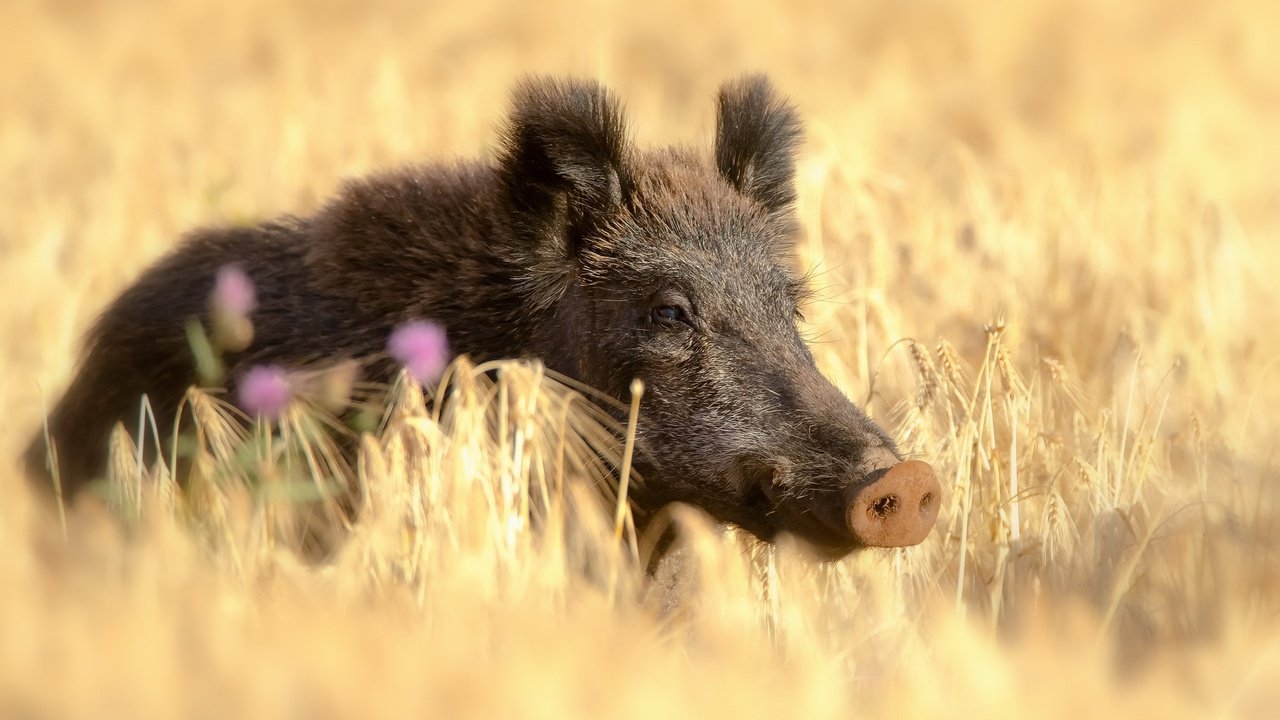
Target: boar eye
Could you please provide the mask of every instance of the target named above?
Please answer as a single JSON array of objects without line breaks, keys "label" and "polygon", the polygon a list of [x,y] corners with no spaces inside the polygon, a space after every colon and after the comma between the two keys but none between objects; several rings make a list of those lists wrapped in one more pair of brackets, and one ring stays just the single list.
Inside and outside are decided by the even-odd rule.
[{"label": "boar eye", "polygon": [[654,307],[652,310],[653,321],[665,324],[672,324],[679,323],[690,324],[690,320],[684,309],[678,306],[669,305]]}]

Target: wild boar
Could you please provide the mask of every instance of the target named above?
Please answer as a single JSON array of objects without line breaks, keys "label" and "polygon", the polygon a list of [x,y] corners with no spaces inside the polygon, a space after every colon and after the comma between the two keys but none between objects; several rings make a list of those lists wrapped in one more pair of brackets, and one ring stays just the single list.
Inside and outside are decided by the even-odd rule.
[{"label": "wild boar", "polygon": [[[669,502],[688,502],[767,541],[788,531],[835,557],[865,546],[903,546],[921,542],[934,525],[941,489],[928,464],[902,460],[892,439],[820,373],[796,326],[806,286],[793,265],[795,154],[802,130],[796,110],[761,76],[728,81],[718,92],[715,148],[711,156],[688,147],[638,148],[629,141],[622,106],[612,93],[593,81],[534,78],[518,83],[497,154],[490,160],[414,166],[347,182],[336,198],[308,217],[285,217],[252,227],[197,229],[107,308],[90,331],[81,370],[48,420],[66,493],[105,471],[107,436],[118,419],[135,417],[140,396],[146,392],[158,417],[172,417],[195,375],[183,321],[207,315],[206,303],[217,268],[235,262],[258,288],[253,342],[228,358],[232,376],[254,363],[296,364],[323,356],[363,357],[368,377],[388,381],[396,369],[383,352],[388,335],[400,322],[425,317],[446,327],[452,348],[478,361],[524,356],[622,399],[634,377],[646,382],[637,429],[637,467],[645,479],[630,495],[641,521]],[[46,447],[41,433],[27,452],[28,465],[45,473]]]}]

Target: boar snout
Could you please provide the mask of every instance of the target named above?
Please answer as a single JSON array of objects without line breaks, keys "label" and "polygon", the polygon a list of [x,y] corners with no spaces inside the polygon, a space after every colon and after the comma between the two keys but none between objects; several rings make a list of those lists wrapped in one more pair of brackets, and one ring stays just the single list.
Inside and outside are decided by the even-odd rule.
[{"label": "boar snout", "polygon": [[[784,458],[744,459],[738,462],[738,477],[761,498],[764,508],[763,533],[758,525],[742,524],[763,539],[771,539],[777,532],[785,532],[804,540],[821,558],[838,559],[858,549],[872,547],[890,548],[917,545],[924,541],[935,526],[942,499],[941,486],[930,464],[917,460],[901,461],[892,446],[873,446],[862,450],[859,462],[841,472],[834,467],[796,465]],[[842,484],[836,477],[846,478]]]},{"label": "boar snout", "polygon": [[940,485],[931,467],[926,463],[916,460],[907,460],[893,465],[880,473],[869,482],[852,486],[846,491],[848,529],[859,544],[866,547],[901,547],[919,544],[926,538],[936,522],[941,496]]}]

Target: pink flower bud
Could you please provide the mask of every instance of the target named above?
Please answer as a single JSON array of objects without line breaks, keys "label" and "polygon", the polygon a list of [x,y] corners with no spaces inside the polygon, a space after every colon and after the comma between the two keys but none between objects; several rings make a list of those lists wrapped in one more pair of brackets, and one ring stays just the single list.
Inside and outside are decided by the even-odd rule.
[{"label": "pink flower bud", "polygon": [[221,266],[216,275],[215,284],[210,301],[215,312],[231,316],[245,317],[256,308],[256,291],[253,283],[240,266],[233,264]]},{"label": "pink flower bud", "polygon": [[278,419],[292,400],[293,391],[288,375],[281,367],[273,365],[251,367],[241,378],[237,392],[239,406],[252,416],[273,420]]},{"label": "pink flower bud", "polygon": [[412,321],[401,325],[394,330],[389,339],[388,350],[391,356],[409,371],[412,376],[422,383],[429,383],[438,379],[447,365],[450,357],[445,330],[438,324],[422,321]]}]

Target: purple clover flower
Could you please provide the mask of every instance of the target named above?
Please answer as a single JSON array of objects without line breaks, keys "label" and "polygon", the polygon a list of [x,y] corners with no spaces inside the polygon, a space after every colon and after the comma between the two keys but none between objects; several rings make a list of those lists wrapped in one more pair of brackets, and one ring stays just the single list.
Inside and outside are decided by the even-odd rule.
[{"label": "purple clover flower", "polygon": [[222,349],[233,351],[242,351],[248,348],[254,338],[254,326],[248,315],[256,308],[256,292],[253,283],[240,266],[232,263],[220,267],[216,273],[215,284],[209,298],[210,319],[215,343]]},{"label": "purple clover flower", "polygon": [[293,389],[288,376],[284,369],[275,365],[260,365],[251,367],[241,378],[238,388],[238,402],[241,408],[251,415],[271,420],[277,420],[292,400]]},{"label": "purple clover flower", "polygon": [[423,321],[411,321],[398,326],[392,333],[388,342],[388,351],[393,358],[409,371],[411,375],[421,383],[430,383],[438,379],[447,365],[449,358],[449,352],[446,334],[443,327],[435,323]]},{"label": "purple clover flower", "polygon": [[245,317],[256,308],[256,291],[253,283],[240,266],[234,263],[221,266],[217,272],[211,299],[213,307],[217,312],[236,317]]}]

